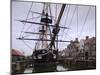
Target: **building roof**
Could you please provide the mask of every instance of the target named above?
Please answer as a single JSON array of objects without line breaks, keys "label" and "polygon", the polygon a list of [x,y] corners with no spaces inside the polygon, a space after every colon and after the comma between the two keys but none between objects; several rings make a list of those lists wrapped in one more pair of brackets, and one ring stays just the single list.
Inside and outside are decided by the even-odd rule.
[{"label": "building roof", "polygon": [[14,49],[13,48],[11,54],[13,55],[20,56],[24,56],[24,54],[18,50]]}]

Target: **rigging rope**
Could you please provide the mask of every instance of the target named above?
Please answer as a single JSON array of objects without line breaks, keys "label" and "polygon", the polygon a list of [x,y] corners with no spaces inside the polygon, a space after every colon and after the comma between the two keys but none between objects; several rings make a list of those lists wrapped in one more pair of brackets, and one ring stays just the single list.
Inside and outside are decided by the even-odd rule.
[{"label": "rigging rope", "polygon": [[56,24],[57,16],[57,10],[58,12],[57,8],[57,4],[56,3],[55,10],[55,22]]},{"label": "rigging rope", "polygon": [[[52,19],[52,14],[50,5],[49,3],[49,7],[51,19]],[[50,27],[49,28],[50,34],[50,38],[52,38],[51,33],[52,35]]]},{"label": "rigging rope", "polygon": [[26,46],[32,50],[33,50],[23,39],[22,41]]},{"label": "rigging rope", "polygon": [[49,3],[49,9],[51,18],[52,20],[52,16],[51,7]]},{"label": "rigging rope", "polygon": [[[23,23],[24,25],[22,28],[21,32],[20,37],[23,37],[24,34],[23,31],[26,25],[26,23]],[[33,5],[33,1],[29,9],[28,13],[26,17],[26,22],[27,20],[29,15],[32,7]],[[24,40],[22,40],[25,45],[29,48],[33,50]],[[23,33],[23,34],[22,35],[22,33]]]},{"label": "rigging rope", "polygon": [[[77,8],[77,6],[76,6],[73,12],[73,15],[72,16],[69,24],[68,27],[71,25],[75,12]],[[68,30],[67,29],[67,31],[68,31]]]},{"label": "rigging rope", "polygon": [[[52,20],[52,14],[50,6],[50,4],[45,4],[44,2],[43,7],[43,11],[45,11],[45,13],[49,13],[47,12],[50,11],[50,15]],[[38,47],[40,42],[38,41],[37,41],[35,47],[35,51]],[[50,27],[49,26],[50,35],[51,33]],[[39,39],[41,36],[40,34]],[[41,17],[42,17],[42,16],[41,15]],[[50,37],[51,39],[51,36]]]},{"label": "rigging rope", "polygon": [[30,20],[34,18],[37,19],[41,17],[40,15],[36,17],[32,17],[26,20]]},{"label": "rigging rope", "polygon": [[[75,8],[73,12],[70,22],[69,22],[69,25],[67,27],[69,28],[70,25],[71,25],[75,13],[77,8],[77,6]],[[66,31],[67,33],[63,32],[63,34],[65,33],[69,38],[74,39],[68,34],[68,30]],[[69,8],[67,12],[67,16],[70,10],[70,5],[69,5]],[[68,16],[66,18],[67,19]],[[67,23],[67,22],[64,22]],[[66,21],[66,20],[65,20]]]},{"label": "rigging rope", "polygon": [[[76,6],[73,12],[73,14],[70,21],[68,27],[67,25],[68,29],[70,25],[71,25],[75,12],[77,8],[77,6]],[[69,35],[68,34],[68,30],[67,30],[65,34]]]},{"label": "rigging rope", "polygon": [[67,22],[68,16],[70,9],[70,5],[67,5],[67,6],[66,10],[68,7],[67,15],[65,20],[64,25],[65,26]]},{"label": "rigging rope", "polygon": [[[28,44],[23,40],[24,44],[29,48],[33,50],[32,47],[28,46],[30,45]],[[33,25],[32,24],[25,30],[28,31]],[[32,12],[32,16],[33,18],[33,14]],[[24,36],[22,37],[27,37],[25,36]],[[28,20],[28,19],[27,18],[27,20]],[[34,29],[33,28],[33,30],[34,30]],[[29,36],[30,36],[30,35],[29,34]]]},{"label": "rigging rope", "polygon": [[86,23],[86,21],[88,17],[91,7],[91,5],[88,9],[84,22],[81,29],[79,37],[80,37],[83,30]]},{"label": "rigging rope", "polygon": [[45,3],[45,7],[44,11],[48,12],[48,6],[49,8],[48,2],[46,5]]},{"label": "rigging rope", "polygon": [[78,4],[77,6],[77,34],[76,34],[78,38]]},{"label": "rigging rope", "polygon": [[[57,4],[55,4],[55,15],[54,24],[56,24],[57,18]],[[56,47],[58,50],[58,42],[56,42]],[[57,36],[57,41],[58,39],[58,34]]]},{"label": "rigging rope", "polygon": [[[65,18],[64,26],[66,26],[67,21],[69,12],[70,10],[70,6],[68,4],[65,11],[64,14],[67,16]],[[64,34],[64,29],[62,32],[62,39]],[[64,43],[61,44],[60,42],[60,45],[63,45]],[[67,10],[67,13],[66,15],[65,13],[66,13]],[[67,9],[68,7],[68,11]]]},{"label": "rigging rope", "polygon": [[[30,25],[28,28],[24,31],[27,32],[30,28],[32,28],[33,24]],[[31,36],[31,35],[25,35],[25,36],[23,35],[23,37]],[[33,17],[33,13],[32,13],[32,17]],[[34,29],[31,29],[34,30]],[[33,27],[33,28],[35,28]],[[28,19],[27,20],[28,20]]]},{"label": "rigging rope", "polygon": [[[30,13],[31,9],[33,5],[33,1],[29,9],[28,13],[26,17],[26,22],[27,20],[27,19]],[[23,25],[20,35],[20,37],[24,35],[22,34],[24,29],[26,25],[26,23],[24,23],[24,27]]]},{"label": "rigging rope", "polygon": [[[67,5],[67,6],[66,10],[68,8],[67,14],[65,20],[64,25],[65,27],[68,19],[68,15],[70,10],[70,5]],[[64,31],[63,29],[62,33],[64,33]],[[63,37],[63,35],[65,34],[62,34],[62,39]]]},{"label": "rigging rope", "polygon": [[[34,25],[32,24],[25,30],[27,31]],[[33,18],[33,14],[32,12],[32,16]],[[27,18],[27,20],[28,20],[28,19]],[[34,29],[33,28],[33,30],[34,30]]]}]

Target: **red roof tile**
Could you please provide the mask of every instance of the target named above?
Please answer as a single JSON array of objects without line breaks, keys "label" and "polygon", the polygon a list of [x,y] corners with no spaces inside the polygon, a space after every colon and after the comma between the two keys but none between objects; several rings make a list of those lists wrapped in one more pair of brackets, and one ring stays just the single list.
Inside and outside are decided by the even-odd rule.
[{"label": "red roof tile", "polygon": [[12,55],[23,56],[24,56],[23,53],[20,52],[20,51],[13,49],[12,50]]}]

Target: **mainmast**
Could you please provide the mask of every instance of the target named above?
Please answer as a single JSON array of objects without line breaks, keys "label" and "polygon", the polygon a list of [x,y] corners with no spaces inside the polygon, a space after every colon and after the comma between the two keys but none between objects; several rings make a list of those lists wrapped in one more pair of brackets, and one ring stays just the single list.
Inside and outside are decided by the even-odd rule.
[{"label": "mainmast", "polygon": [[[48,15],[48,11],[47,11],[46,10],[49,10],[48,9],[48,5],[49,4],[44,4],[44,6],[47,6],[43,8],[42,14],[40,22],[42,23],[40,24],[45,24],[41,26],[39,30],[40,34],[39,40],[40,38],[42,41],[40,41],[39,45],[41,50],[42,48],[46,49],[48,45],[48,42],[47,41],[43,41],[45,40],[49,39],[47,38],[48,34],[49,29],[48,31],[48,25],[51,24],[52,24],[52,18],[48,17],[49,13]],[[51,35],[52,34],[48,35],[51,36]],[[47,8],[47,9],[45,10],[45,9],[46,8]],[[39,48],[38,46],[37,48]]]},{"label": "mainmast", "polygon": [[58,18],[57,23],[56,21],[55,27],[52,32],[53,32],[52,38],[51,39],[50,48],[51,50],[53,45],[55,48],[55,40],[58,34],[60,29],[59,24],[63,14],[66,4],[63,4],[59,15]]}]

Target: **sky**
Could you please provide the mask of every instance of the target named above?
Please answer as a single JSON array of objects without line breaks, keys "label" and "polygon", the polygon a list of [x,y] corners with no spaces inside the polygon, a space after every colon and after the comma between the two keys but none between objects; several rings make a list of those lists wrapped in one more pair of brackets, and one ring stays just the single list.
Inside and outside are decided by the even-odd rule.
[{"label": "sky", "polygon": [[[59,35],[59,39],[63,40],[67,40],[68,41],[73,40],[77,37],[78,37],[80,41],[80,39],[85,39],[85,35],[86,36],[92,37],[95,36],[95,23],[96,25],[95,20],[95,6],[81,5],[73,5],[67,4],[62,17],[60,22],[60,26],[64,26],[70,28],[68,29],[60,29]],[[23,35],[30,38],[35,38],[39,37],[36,35],[32,35],[23,33],[25,31],[39,32],[38,31],[39,26],[38,25],[30,24],[25,24],[25,27],[24,24],[18,21],[15,20],[26,20],[28,12],[29,12],[30,7],[32,4],[32,6],[31,11],[33,11],[37,12],[42,13],[43,5],[43,3],[38,3],[34,2],[33,1],[33,6],[32,3],[32,2],[24,2],[16,1],[12,1],[12,29],[11,27],[12,31],[12,48],[19,50],[25,54],[26,55],[31,55],[34,50],[34,47],[36,42],[34,41],[27,41],[23,42],[22,40],[15,39],[21,36],[20,35],[24,34]],[[61,7],[62,4],[56,4],[52,3],[50,4],[51,6],[51,10],[52,16],[56,17],[55,16],[57,15],[57,18],[60,11]],[[40,16],[42,15],[37,14],[33,14],[30,12],[28,16],[28,19],[31,21],[36,22],[40,22]],[[59,43],[59,49],[62,50],[67,47],[67,45],[70,43]],[[52,24],[55,24],[56,20],[55,22],[54,20]],[[29,19],[32,17],[33,15],[33,19]],[[57,11],[56,9],[57,7]],[[24,30],[23,28],[24,26]],[[21,33],[22,31],[22,34]]]}]

